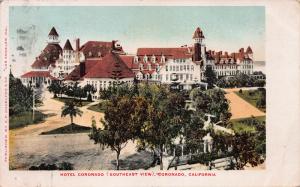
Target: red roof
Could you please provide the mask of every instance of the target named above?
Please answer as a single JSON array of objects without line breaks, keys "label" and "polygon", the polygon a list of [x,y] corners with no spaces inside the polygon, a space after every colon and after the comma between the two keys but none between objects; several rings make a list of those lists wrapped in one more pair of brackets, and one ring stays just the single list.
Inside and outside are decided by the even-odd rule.
[{"label": "red roof", "polygon": [[138,56],[142,56],[146,55],[151,58],[152,55],[154,55],[157,57],[159,57],[163,55],[166,57],[171,57],[175,59],[180,58],[188,58],[192,57],[192,55],[187,47],[179,47],[175,48],[138,48],[137,53]]},{"label": "red roof", "polygon": [[[95,41],[88,41],[83,45],[81,46],[80,51],[82,51],[86,58],[104,57],[107,53],[112,50],[112,48],[113,42]],[[124,53],[123,49],[121,47],[120,49],[120,53]]]},{"label": "red roof", "polygon": [[193,38],[193,39],[198,38],[204,38],[203,32],[198,26],[194,33]]},{"label": "red roof", "polygon": [[49,71],[32,71],[28,72],[22,75],[21,78],[25,78],[38,77],[48,77],[52,79],[56,79],[55,77],[51,76]]},{"label": "red roof", "polygon": [[139,67],[138,63],[134,63],[134,56],[126,55],[120,55],[120,56],[123,61],[127,66],[128,68],[133,69],[138,69]]},{"label": "red roof", "polygon": [[[78,66],[80,65],[76,66],[74,70],[66,77],[65,76],[65,80],[69,80],[76,81],[81,79],[82,77],[80,75],[80,66]],[[91,70],[91,68],[95,66],[99,60],[100,59],[96,60],[89,59],[84,62],[85,64],[85,73],[84,75]]]},{"label": "red roof", "polygon": [[114,53],[110,52],[102,59],[98,61],[96,65],[89,71],[87,73],[84,77],[87,78],[115,78],[116,74],[118,74],[119,78],[132,78],[134,77],[134,73],[129,69],[125,63],[120,57],[120,56]]},{"label": "red roof", "polygon": [[39,69],[44,68],[48,68],[49,65],[54,64],[55,64],[56,60],[58,59],[60,54],[61,54],[62,50],[59,44],[51,44],[49,43],[44,49],[31,66],[32,68]]},{"label": "red roof", "polygon": [[55,36],[59,36],[55,28],[56,27],[52,27],[52,28],[49,33],[48,36],[52,35]]}]

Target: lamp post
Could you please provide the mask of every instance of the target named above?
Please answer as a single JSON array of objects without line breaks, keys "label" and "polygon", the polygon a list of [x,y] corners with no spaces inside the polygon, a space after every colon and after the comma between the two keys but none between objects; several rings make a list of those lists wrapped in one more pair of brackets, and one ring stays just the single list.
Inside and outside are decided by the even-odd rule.
[{"label": "lamp post", "polygon": [[35,113],[35,104],[36,90],[36,86],[32,86],[33,90],[33,94],[32,109],[32,120],[34,123]]}]

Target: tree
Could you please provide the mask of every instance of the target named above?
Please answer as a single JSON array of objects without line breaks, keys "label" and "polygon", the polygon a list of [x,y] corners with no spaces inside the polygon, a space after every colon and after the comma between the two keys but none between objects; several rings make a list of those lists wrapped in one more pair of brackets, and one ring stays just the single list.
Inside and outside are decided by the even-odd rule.
[{"label": "tree", "polygon": [[101,121],[104,127],[103,129],[97,128],[93,125],[92,131],[90,135],[90,139],[94,140],[95,144],[98,143],[104,147],[108,147],[112,150],[116,152],[116,169],[119,170],[120,168],[119,158],[122,150],[127,144],[129,140],[133,140],[135,137],[139,128],[136,128],[132,115],[134,114],[135,106],[134,101],[130,100],[130,98],[126,96],[121,97],[114,97],[108,102],[107,107],[104,113],[104,120]]},{"label": "tree", "polygon": [[260,88],[258,89],[259,93],[259,98],[256,104],[257,107],[261,108],[265,108],[266,106],[266,92],[265,88]]},{"label": "tree", "polygon": [[59,82],[60,81],[53,80],[49,86],[48,87],[49,92],[54,94],[54,98],[57,98],[57,94],[61,93],[62,89],[62,87]]},{"label": "tree", "polygon": [[214,122],[223,121],[225,124],[230,119],[231,115],[229,111],[229,103],[226,98],[225,96],[225,92],[223,90],[219,89],[212,89],[204,91],[202,91],[198,89],[193,89],[190,95],[190,96],[195,106],[197,115],[201,118],[204,119],[206,113],[211,114],[217,116],[214,118],[212,118],[212,122]]},{"label": "tree", "polygon": [[63,107],[62,108],[61,117],[65,117],[65,116],[69,115],[71,120],[71,128],[73,124],[73,117],[76,117],[77,115],[81,116],[82,115],[82,111],[77,107],[76,106],[74,100],[69,100],[71,101],[66,101]]},{"label": "tree", "polygon": [[235,166],[237,170],[243,169],[246,165],[248,163],[252,166],[257,166],[260,162],[260,155],[256,152],[255,147],[256,149],[256,142],[255,137],[252,133],[239,133],[232,136],[231,141],[232,149],[231,153],[236,162]]},{"label": "tree", "polygon": [[141,147],[149,147],[158,150],[160,162],[160,169],[163,170],[163,150],[164,146],[172,145],[172,141],[180,134],[182,127],[184,123],[185,111],[185,100],[183,95],[179,93],[172,93],[163,86],[153,85],[142,85],[141,90],[139,90],[140,96],[146,98],[148,102],[147,109],[147,119],[143,124],[141,128],[142,130],[139,139]]},{"label": "tree", "polygon": [[213,67],[208,66],[207,68],[206,66],[206,69],[204,73],[205,79],[206,77],[206,81],[208,84],[208,88],[210,89],[214,87],[214,85],[217,81],[216,74],[212,68]]},{"label": "tree", "polygon": [[[17,114],[31,110],[33,106],[33,91],[34,91],[32,87],[27,87],[23,85],[20,79],[16,78],[10,72],[9,79],[9,114],[12,115]],[[35,103],[42,103],[42,101],[38,98],[40,97],[35,97]]]},{"label": "tree", "polygon": [[93,94],[97,91],[95,87],[92,85],[88,84],[84,86],[83,89],[87,94],[87,101],[88,101],[92,102],[92,98],[91,94]]}]

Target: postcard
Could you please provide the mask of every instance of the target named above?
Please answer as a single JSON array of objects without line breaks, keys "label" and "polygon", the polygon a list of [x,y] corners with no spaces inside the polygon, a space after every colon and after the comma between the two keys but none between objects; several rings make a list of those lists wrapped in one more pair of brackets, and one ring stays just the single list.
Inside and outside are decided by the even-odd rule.
[{"label": "postcard", "polygon": [[[1,158],[0,186],[126,186],[271,186],[300,186],[299,137],[297,133],[299,126],[299,35],[300,5],[298,1],[276,2],[243,1],[187,2],[130,1],[126,4],[115,2],[90,2],[64,1],[51,3],[47,1],[2,1],[1,6]],[[287,11],[278,12],[284,5]]]}]

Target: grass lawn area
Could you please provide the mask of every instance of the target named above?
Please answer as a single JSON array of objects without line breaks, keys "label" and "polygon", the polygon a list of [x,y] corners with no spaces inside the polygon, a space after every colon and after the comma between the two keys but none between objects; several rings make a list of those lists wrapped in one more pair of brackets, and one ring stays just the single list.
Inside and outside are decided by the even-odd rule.
[{"label": "grass lawn area", "polygon": [[[78,107],[81,107],[87,105],[87,104],[91,103],[91,102],[84,100],[80,101],[82,102],[82,106],[80,104],[79,99],[75,99],[76,103],[77,108]],[[69,98],[61,97],[63,98],[58,97],[56,98],[52,98],[56,100],[64,103],[69,100],[72,100],[74,98]]]},{"label": "grass lawn area", "polygon": [[35,124],[44,121],[44,119],[48,116],[38,111],[35,111],[35,118],[33,121],[32,116],[32,111],[26,111],[28,112],[19,113],[21,114],[11,115],[9,117],[9,129],[11,129],[20,128],[31,124]]},{"label": "grass lawn area", "polygon": [[82,126],[78,125],[73,123],[74,124],[70,124],[66,126],[62,127],[49,131],[45,132],[42,132],[41,135],[60,134],[64,134],[81,133],[85,133],[89,132],[91,128],[90,127]]},{"label": "grass lawn area", "polygon": [[[253,118],[240,118],[242,119],[237,119],[231,120],[232,124],[232,128],[235,132],[239,133],[237,132],[247,132],[251,133],[252,132],[256,132],[256,130],[255,125],[252,125],[251,123],[251,119]],[[254,118],[260,122],[265,122],[266,118],[265,116],[259,116],[261,117],[256,117]]]},{"label": "grass lawn area", "polygon": [[[235,92],[237,95],[255,107],[264,112],[266,112],[266,108],[258,108],[256,105],[256,104],[260,97],[260,91],[256,90],[242,90],[242,93],[241,93],[238,91]],[[250,92],[254,93],[251,95],[249,95]]]},{"label": "grass lawn area", "polygon": [[91,106],[87,108],[87,109],[98,112],[104,113],[106,106],[106,101],[103,101],[99,103]]}]

